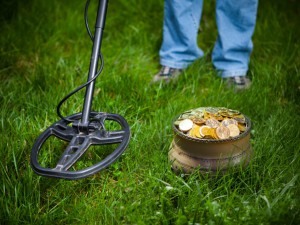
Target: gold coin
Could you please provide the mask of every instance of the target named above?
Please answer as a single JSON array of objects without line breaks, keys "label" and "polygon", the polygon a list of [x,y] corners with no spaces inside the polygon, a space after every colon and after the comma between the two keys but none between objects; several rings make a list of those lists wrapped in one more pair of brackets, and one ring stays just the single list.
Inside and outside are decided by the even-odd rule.
[{"label": "gold coin", "polygon": [[229,111],[227,108],[221,107],[219,109],[218,107],[218,112],[220,115],[223,114],[228,114],[228,110]]},{"label": "gold coin", "polygon": [[194,121],[192,122],[198,125],[204,124],[206,121],[204,118],[195,117],[190,120]]},{"label": "gold coin", "polygon": [[214,107],[206,107],[205,111],[211,115],[212,116],[214,116],[218,114],[218,109]]},{"label": "gold coin", "polygon": [[213,118],[219,121],[222,121],[224,119],[223,116],[222,116],[218,114],[219,115],[217,115]]},{"label": "gold coin", "polygon": [[216,133],[216,129],[212,128],[211,131],[211,137],[214,139],[219,139]]},{"label": "gold coin", "polygon": [[236,120],[232,119],[225,119],[222,121],[222,125],[226,127],[231,124],[237,125],[238,124]]},{"label": "gold coin", "polygon": [[232,115],[239,115],[240,113],[240,112],[236,110],[228,109],[228,112]]},{"label": "gold coin", "polygon": [[179,129],[184,132],[186,132],[190,130],[191,128],[192,130],[193,124],[192,120],[188,119],[185,119],[183,120],[179,123]]},{"label": "gold coin", "polygon": [[223,126],[220,126],[216,128],[216,134],[219,139],[226,139],[230,137],[230,131],[227,127]]},{"label": "gold coin", "polygon": [[220,126],[220,122],[217,120],[213,118],[209,119],[206,120],[206,125],[213,128],[218,128],[216,127]]},{"label": "gold coin", "polygon": [[240,133],[240,131],[237,125],[233,124],[230,124],[226,127],[229,129],[230,133],[230,137],[235,137],[239,135]]},{"label": "gold coin", "polygon": [[215,132],[215,128],[210,128],[208,131],[208,133],[205,137],[205,138],[212,139],[218,139],[218,138]]},{"label": "gold coin", "polygon": [[191,132],[193,137],[201,138],[200,131],[200,126],[199,126],[195,124],[194,125],[190,132]]},{"label": "gold coin", "polygon": [[194,138],[195,137],[193,132],[192,129],[187,132],[187,136]]},{"label": "gold coin", "polygon": [[237,115],[233,116],[233,119],[237,121],[239,123],[245,123],[245,117],[241,114],[239,115]]},{"label": "gold coin", "polygon": [[203,115],[203,118],[206,120],[210,118],[212,116],[207,112],[205,111]]},{"label": "gold coin", "polygon": [[208,126],[204,125],[205,126],[201,126],[199,130],[199,132],[202,137],[209,136],[210,136],[211,132],[211,130],[212,128]]},{"label": "gold coin", "polygon": [[241,132],[244,132],[246,130],[246,126],[244,124],[240,124],[239,122],[238,127]]}]

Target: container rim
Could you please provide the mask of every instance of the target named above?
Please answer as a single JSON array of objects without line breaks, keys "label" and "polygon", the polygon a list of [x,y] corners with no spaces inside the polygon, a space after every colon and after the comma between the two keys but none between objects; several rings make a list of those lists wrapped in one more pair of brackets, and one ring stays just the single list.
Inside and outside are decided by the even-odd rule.
[{"label": "container rim", "polygon": [[173,119],[172,124],[173,132],[174,130],[175,134],[183,138],[194,142],[207,143],[223,143],[235,141],[245,137],[250,133],[251,129],[251,121],[248,117],[243,114],[244,118],[245,116],[246,129],[244,132],[237,136],[232,138],[222,139],[208,139],[196,138],[190,137],[184,134],[180,131],[177,128],[174,124],[174,122],[178,119],[181,114],[179,114]]}]

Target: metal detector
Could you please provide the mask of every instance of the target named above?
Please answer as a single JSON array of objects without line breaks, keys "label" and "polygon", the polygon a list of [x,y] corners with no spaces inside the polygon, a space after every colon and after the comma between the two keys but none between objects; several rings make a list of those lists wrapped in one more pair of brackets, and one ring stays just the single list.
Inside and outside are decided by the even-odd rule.
[{"label": "metal detector", "polygon": [[[31,154],[31,166],[35,173],[43,176],[68,179],[78,179],[87,177],[96,173],[106,168],[118,159],[127,147],[130,140],[130,129],[126,120],[121,115],[103,112],[92,112],[91,109],[94,91],[95,81],[103,69],[103,58],[100,52],[103,32],[104,28],[107,8],[107,0],[99,0],[94,35],[92,35],[88,25],[88,19],[87,15],[90,0],[87,0],[85,10],[85,20],[87,30],[93,42],[92,53],[91,57],[88,77],[88,81],[73,91],[60,102],[57,107],[57,112],[61,119],[49,127],[38,137],[33,146]],[[43,145],[50,136],[69,142],[54,168],[46,168],[41,165],[38,160],[39,153]],[[77,162],[92,145],[110,145],[113,144],[118,144],[118,147],[101,161],[84,169],[76,170],[70,168]],[[86,88],[83,111],[66,117],[61,116],[60,109],[61,105],[72,95],[84,87]],[[119,124],[121,129],[111,131],[104,126],[106,120],[115,122]],[[98,70],[98,64],[99,60],[102,61]]]}]

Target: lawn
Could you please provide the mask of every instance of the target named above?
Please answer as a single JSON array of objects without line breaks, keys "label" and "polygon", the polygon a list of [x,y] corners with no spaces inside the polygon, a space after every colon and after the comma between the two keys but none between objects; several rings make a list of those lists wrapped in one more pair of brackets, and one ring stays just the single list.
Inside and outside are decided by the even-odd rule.
[{"label": "lawn", "polygon": [[[162,38],[163,1],[114,0],[109,2],[106,23],[101,50],[104,57],[104,69],[96,83],[93,111],[117,113],[125,117],[131,128],[131,141],[125,153],[110,167],[88,178],[73,181],[38,176],[32,170],[30,164],[31,149],[36,138],[48,127],[59,119],[56,113],[56,106],[63,97],[78,86],[86,82],[89,65],[92,43],[85,29],[83,16],[85,1],[64,0],[42,1],[33,0],[23,1],[11,0],[2,4],[0,11],[0,78],[1,82],[0,95],[1,110],[0,125],[1,138],[0,145],[0,224],[296,224],[300,224],[300,133],[299,129],[300,115],[300,3],[295,0],[260,1],[256,30],[253,38],[254,50],[251,58],[249,74],[253,82],[251,89],[238,93],[226,88],[212,66],[210,57],[217,33],[214,17],[214,1],[205,1],[199,36],[199,46],[205,51],[205,57],[196,61],[180,77],[178,82],[167,85],[149,85],[152,77],[159,69],[159,50]],[[169,147],[173,137],[172,121],[175,116],[186,110],[204,106],[221,106],[239,110],[252,120],[251,143],[255,154],[247,168],[236,171],[230,171],[222,177],[213,177],[196,172],[190,175],[178,176],[172,171],[168,156]],[[84,91],[80,91],[63,105],[62,114],[69,115],[82,111]],[[60,143],[54,140],[46,146],[47,150],[41,157],[51,163],[60,152],[54,151]],[[89,23],[93,29],[98,1],[91,1],[89,12]],[[87,164],[95,159],[89,155],[85,158]],[[97,156],[97,148],[92,148],[93,154]]]}]

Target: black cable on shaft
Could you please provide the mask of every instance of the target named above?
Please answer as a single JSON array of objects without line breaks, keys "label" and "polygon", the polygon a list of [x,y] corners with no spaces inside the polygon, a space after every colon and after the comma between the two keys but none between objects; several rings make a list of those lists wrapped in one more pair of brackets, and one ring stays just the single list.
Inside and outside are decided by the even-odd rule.
[{"label": "black cable on shaft", "polygon": [[[101,63],[100,67],[98,71],[94,77],[82,85],[78,87],[74,90],[68,94],[58,103],[57,108],[57,115],[62,119],[68,122],[75,122],[72,120],[67,119],[61,114],[60,109],[63,103],[73,95],[88,85],[92,82],[97,79],[97,78],[101,73],[103,69],[104,65],[104,62],[103,57],[101,51],[99,54],[99,59]],[[92,41],[94,41],[94,38],[89,27],[88,20],[88,10],[90,2],[90,0],[87,0],[86,2],[84,15],[85,25],[88,33]]]},{"label": "black cable on shaft", "polygon": [[90,0],[87,0],[85,8],[84,16],[85,24],[87,31],[92,41],[94,40],[94,38],[90,30],[88,20],[88,10],[90,2]]}]

